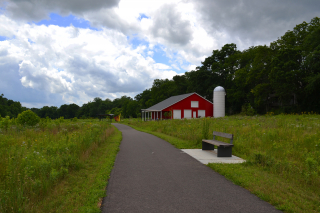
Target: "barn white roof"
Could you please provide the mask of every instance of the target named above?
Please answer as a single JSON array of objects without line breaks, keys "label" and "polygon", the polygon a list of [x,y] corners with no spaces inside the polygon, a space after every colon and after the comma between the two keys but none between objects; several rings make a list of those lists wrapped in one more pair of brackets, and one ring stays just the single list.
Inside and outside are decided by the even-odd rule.
[{"label": "barn white roof", "polygon": [[[190,93],[181,95],[173,96],[160,102],[159,103],[152,106],[146,109],[141,109],[144,111],[161,111],[166,108],[186,98],[194,94],[198,94],[194,92],[195,93]],[[198,95],[201,97],[203,96]],[[210,100],[209,102],[211,103]]]},{"label": "barn white roof", "polygon": [[195,93],[189,93],[181,95],[173,96],[162,101],[157,104],[154,105],[144,110],[147,111],[160,111],[180,101],[190,96]]}]

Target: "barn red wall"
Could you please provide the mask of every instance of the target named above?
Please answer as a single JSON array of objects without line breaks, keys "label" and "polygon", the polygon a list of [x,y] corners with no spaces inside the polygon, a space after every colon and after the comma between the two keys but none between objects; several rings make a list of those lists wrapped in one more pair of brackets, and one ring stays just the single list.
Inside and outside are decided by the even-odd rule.
[{"label": "barn red wall", "polygon": [[[193,94],[187,98],[167,108],[162,111],[162,118],[164,118],[164,112],[166,111],[181,110],[181,118],[184,118],[184,110],[187,109],[192,110],[192,117],[193,115],[193,111],[196,111],[196,116],[198,116],[198,110],[206,110],[206,117],[213,117],[213,104],[204,99],[196,94]],[[199,107],[197,108],[191,108],[191,101],[198,101],[199,103]],[[154,116],[151,117],[154,119]]]}]

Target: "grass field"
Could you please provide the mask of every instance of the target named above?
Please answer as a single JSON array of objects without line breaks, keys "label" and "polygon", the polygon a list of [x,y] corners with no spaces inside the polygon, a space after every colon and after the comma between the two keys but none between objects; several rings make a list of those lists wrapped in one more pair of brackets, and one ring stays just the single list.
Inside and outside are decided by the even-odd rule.
[{"label": "grass field", "polygon": [[[139,119],[128,119],[121,122],[140,130],[154,134],[166,140],[181,149],[196,148],[201,148],[201,139],[206,138],[212,138],[212,131],[218,131],[234,134],[234,143],[233,154],[247,160],[246,163],[234,165],[222,164],[209,164],[208,166],[226,177],[235,183],[249,190],[261,198],[269,202],[277,208],[286,212],[320,212],[320,116],[312,114],[304,114],[300,115],[279,115],[275,116],[271,115],[250,117],[246,116],[227,116],[223,118],[217,118],[153,121],[143,122]],[[228,139],[219,138],[217,140],[228,141]]]},{"label": "grass field", "polygon": [[0,138],[0,212],[99,212],[99,200],[105,196],[105,189],[115,158],[121,139],[121,132],[108,123],[91,120],[70,120],[60,119],[54,120],[48,119],[35,127],[22,127],[14,124],[14,120],[11,121],[12,125],[5,129],[1,129]]}]

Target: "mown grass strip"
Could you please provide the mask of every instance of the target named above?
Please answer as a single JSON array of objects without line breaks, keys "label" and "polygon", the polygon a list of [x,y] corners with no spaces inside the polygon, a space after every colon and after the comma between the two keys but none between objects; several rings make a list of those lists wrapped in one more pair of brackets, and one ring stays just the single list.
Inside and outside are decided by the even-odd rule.
[{"label": "mown grass strip", "polygon": [[122,134],[117,128],[113,127],[114,133],[106,139],[107,140],[89,154],[90,155],[79,170],[69,173],[68,176],[55,186],[53,190],[40,202],[32,206],[28,206],[28,212],[82,212],[86,213],[95,212],[100,212],[100,207],[102,199],[106,194],[105,190],[112,170],[117,153],[119,150],[119,146],[122,139]]}]

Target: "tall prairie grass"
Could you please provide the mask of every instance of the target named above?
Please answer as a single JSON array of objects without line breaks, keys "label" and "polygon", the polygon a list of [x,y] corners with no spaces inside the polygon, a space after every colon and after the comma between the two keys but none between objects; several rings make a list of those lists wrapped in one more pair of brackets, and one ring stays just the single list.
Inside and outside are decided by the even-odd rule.
[{"label": "tall prairie grass", "polygon": [[82,167],[82,163],[89,155],[92,150],[99,146],[113,131],[108,131],[112,125],[105,122],[99,122],[91,120],[66,120],[62,118],[56,120],[46,119],[42,119],[36,127],[25,127],[17,125],[14,118],[10,120],[8,125],[1,125],[7,128],[0,128],[0,212],[25,212],[25,205],[29,206],[43,198],[54,185],[72,170],[78,170]]},{"label": "tall prairie grass", "polygon": [[[265,116],[227,116],[223,118],[214,118],[171,120],[153,121],[143,122],[139,119],[123,120],[124,123],[154,132],[159,132],[188,141],[188,143],[180,144],[178,148],[201,148],[201,141],[206,134],[212,139],[212,132],[216,131],[234,134],[234,143],[233,154],[247,160],[247,164],[252,164],[292,181],[303,187],[307,187],[319,195],[320,183],[320,116],[313,114],[289,115],[279,115],[275,116],[270,114]],[[217,137],[218,140],[227,142],[230,140]]]}]

